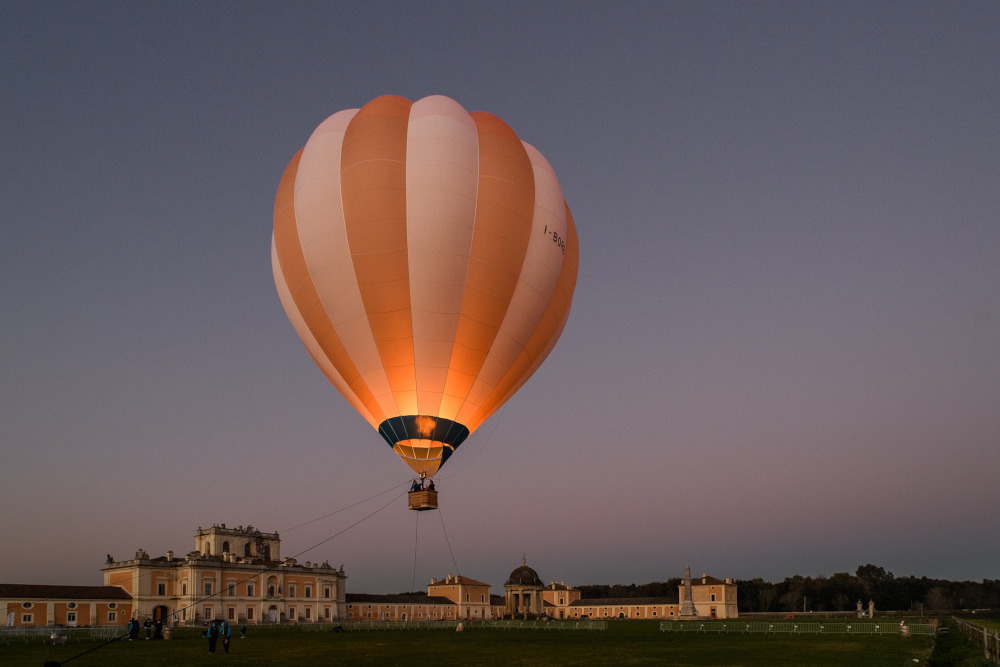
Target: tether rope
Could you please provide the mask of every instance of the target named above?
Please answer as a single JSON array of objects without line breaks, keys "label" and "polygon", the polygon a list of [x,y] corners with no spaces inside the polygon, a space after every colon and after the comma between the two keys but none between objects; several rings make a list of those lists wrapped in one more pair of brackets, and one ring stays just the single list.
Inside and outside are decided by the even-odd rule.
[{"label": "tether rope", "polygon": [[496,420],[493,424],[492,428],[481,448],[477,452],[463,467],[440,479],[445,480],[455,476],[461,473],[477,460],[480,454],[484,451],[491,440],[501,419],[506,407],[506,404],[504,404],[497,416]]},{"label": "tether rope", "polygon": [[455,569],[456,573],[461,576],[460,568],[459,568],[446,531],[443,519],[443,515],[439,508],[438,510],[439,518],[441,522],[442,528],[445,538]]},{"label": "tether rope", "polygon": [[414,551],[413,572],[411,586],[411,592],[416,589],[415,583],[416,579],[418,544],[418,533],[420,512],[416,512],[415,528],[414,535]]}]

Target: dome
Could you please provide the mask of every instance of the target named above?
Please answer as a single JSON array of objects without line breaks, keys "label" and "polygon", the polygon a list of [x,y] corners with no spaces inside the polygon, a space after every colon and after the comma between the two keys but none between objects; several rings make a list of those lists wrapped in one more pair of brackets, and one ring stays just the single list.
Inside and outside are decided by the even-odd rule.
[{"label": "dome", "polygon": [[536,571],[530,567],[526,565],[526,558],[523,558],[521,566],[512,571],[506,585],[539,586],[543,585]]}]

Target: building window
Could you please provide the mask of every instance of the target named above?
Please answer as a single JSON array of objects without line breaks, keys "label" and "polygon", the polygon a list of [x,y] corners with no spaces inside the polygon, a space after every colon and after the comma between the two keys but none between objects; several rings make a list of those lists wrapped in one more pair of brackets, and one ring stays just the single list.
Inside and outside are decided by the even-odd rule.
[{"label": "building window", "polygon": [[117,605],[115,605],[117,604],[113,602],[108,604],[108,609],[115,609]]},{"label": "building window", "polygon": [[227,595],[231,596],[235,596],[236,594],[235,590],[236,588],[235,584],[229,584],[227,588]]},{"label": "building window", "polygon": [[22,608],[25,609],[31,609],[33,604],[34,603],[28,602],[24,602],[26,603],[22,603]]},{"label": "building window", "polygon": [[21,615],[21,622],[24,624],[31,624],[33,620],[33,614],[27,613]]},{"label": "building window", "polygon": [[77,616],[76,612],[67,612],[67,624],[71,625],[75,625],[77,621]]},{"label": "building window", "polygon": [[247,596],[253,596],[254,594],[254,586],[252,583],[248,583],[246,587],[246,592]]},{"label": "building window", "polygon": [[296,613],[296,608],[294,607],[290,607],[289,610],[289,618],[290,620],[294,620],[297,618]]},{"label": "building window", "polygon": [[207,580],[203,582],[204,590],[204,594],[207,595],[212,595],[212,582],[208,580]]},{"label": "building window", "polygon": [[112,623],[116,622],[116,612],[112,611],[111,611],[109,612],[108,613],[108,621]]},{"label": "building window", "polygon": [[181,618],[182,620],[186,620],[186,608],[185,608],[181,610]]},{"label": "building window", "polygon": [[230,544],[227,540],[223,542],[223,548],[222,546],[223,553],[229,553],[230,551]]},{"label": "building window", "polygon": [[372,617],[372,613],[370,612],[371,611],[367,612],[367,617],[370,618]]},{"label": "building window", "polygon": [[187,595],[187,582],[183,582],[182,585],[181,589],[182,591],[182,595]]},{"label": "building window", "polygon": [[251,548],[249,542],[244,545],[244,557],[248,557],[247,558],[251,556]]},{"label": "building window", "polygon": [[304,597],[307,598],[311,598],[311,587],[307,585],[304,590]]},{"label": "building window", "polygon": [[324,617],[328,619],[331,618],[331,610],[329,607],[325,607],[324,610]]},{"label": "building window", "polygon": [[235,614],[236,610],[235,607],[229,607],[227,611],[228,615],[228,620],[234,620],[235,618]]},{"label": "building window", "polygon": [[716,601],[716,596],[715,594],[711,594],[711,600],[712,602]]},{"label": "building window", "polygon": [[254,620],[254,608],[252,607],[247,607],[246,614],[247,621],[248,620]]},{"label": "building window", "polygon": [[290,584],[289,587],[289,597],[296,597],[296,587],[294,584]]},{"label": "building window", "polygon": [[67,604],[67,608],[70,609],[75,609],[77,605],[75,602],[70,602],[68,603]]},{"label": "building window", "polygon": [[165,583],[158,583],[157,586],[157,595],[160,596],[165,596],[166,594],[166,587]]},{"label": "building window", "polygon": [[305,617],[308,621],[311,617],[311,608],[307,607],[305,609]]},{"label": "building window", "polygon": [[328,587],[324,587],[324,598],[330,598],[330,588]]},{"label": "building window", "polygon": [[204,616],[205,620],[213,620],[214,616],[213,607],[211,606],[204,606]]}]

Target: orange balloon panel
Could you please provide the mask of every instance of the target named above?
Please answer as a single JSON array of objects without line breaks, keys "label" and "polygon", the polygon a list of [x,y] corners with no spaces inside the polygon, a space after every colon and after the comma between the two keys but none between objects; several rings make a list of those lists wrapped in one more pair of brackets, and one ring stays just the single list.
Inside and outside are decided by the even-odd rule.
[{"label": "orange balloon panel", "polygon": [[551,351],[568,318],[580,258],[575,227],[555,174],[544,157],[493,114],[469,113],[453,100],[437,95],[415,101],[384,95],[357,109],[336,113],[321,124],[285,170],[275,200],[272,264],[278,293],[292,323],[314,360],[330,381],[416,472],[433,476],[453,451],[525,382]]}]

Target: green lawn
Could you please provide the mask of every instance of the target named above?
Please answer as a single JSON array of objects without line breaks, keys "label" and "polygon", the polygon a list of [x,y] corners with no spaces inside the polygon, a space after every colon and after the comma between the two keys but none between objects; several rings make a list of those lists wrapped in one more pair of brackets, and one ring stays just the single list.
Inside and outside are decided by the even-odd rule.
[{"label": "green lawn", "polygon": [[994,630],[1000,631],[1000,618],[994,617],[984,617],[980,615],[967,615],[962,617],[962,619],[970,623],[988,628]]},{"label": "green lawn", "polygon": [[[933,645],[930,637],[725,635],[690,633],[660,633],[656,621],[611,621],[606,631],[567,631],[467,629],[460,634],[452,630],[403,630],[329,633],[308,632],[298,628],[260,629],[251,627],[246,640],[234,638],[229,656],[222,653],[221,641],[215,655],[207,654],[207,641],[195,630],[181,629],[176,639],[165,641],[116,642],[68,662],[73,667],[129,665],[145,666],[208,665],[253,665],[272,666],[348,664],[355,665],[605,665],[641,665],[666,664],[681,667],[690,665],[833,666],[895,666],[923,662]],[[47,661],[64,661],[99,644],[86,642],[57,646],[36,643],[0,645],[0,664],[41,666]]]}]

